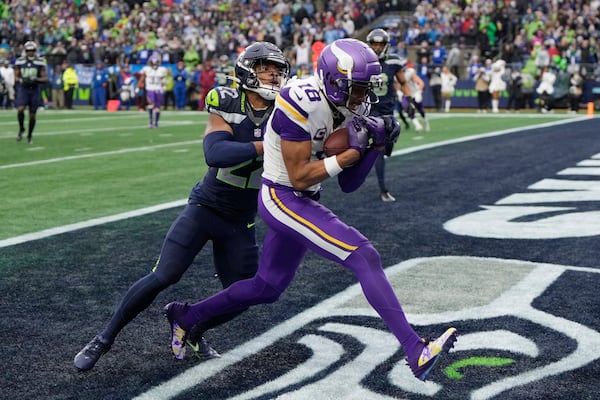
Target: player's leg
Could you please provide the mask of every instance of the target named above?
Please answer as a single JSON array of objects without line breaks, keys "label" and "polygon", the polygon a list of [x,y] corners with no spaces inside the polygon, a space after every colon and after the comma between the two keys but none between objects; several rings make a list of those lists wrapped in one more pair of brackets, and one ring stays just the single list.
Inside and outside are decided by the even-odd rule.
[{"label": "player's leg", "polygon": [[32,140],[33,132],[35,128],[36,124],[36,119],[37,111],[38,107],[42,105],[43,101],[40,92],[35,95],[30,97],[29,109],[28,132],[27,138],[28,144],[32,144]]},{"label": "player's leg", "polygon": [[[414,374],[418,378],[424,380],[441,354],[449,349],[455,339],[455,328],[449,328],[436,342],[428,343],[419,337],[408,322],[394,291],[384,272],[379,254],[366,237],[354,228],[347,225],[328,209],[309,198],[299,198],[292,192],[262,186],[259,204],[260,215],[274,232],[287,239],[284,243],[299,243],[327,259],[339,263],[351,270],[357,278],[368,302],[377,312],[402,345]],[[258,274],[262,272],[260,266]]]},{"label": "player's leg", "polygon": [[17,110],[17,118],[19,127],[17,136],[16,140],[20,142],[25,131],[24,123],[25,115],[25,107],[28,102],[27,99],[27,95],[25,89],[21,87],[18,87],[16,92],[16,96],[15,103]]},{"label": "player's leg", "polygon": [[[252,278],[256,273],[258,267],[259,257],[254,220],[229,221],[223,219],[221,223],[214,227],[213,241],[213,256],[216,273],[224,289],[232,284],[240,280]],[[231,320],[247,309],[245,309],[218,316],[195,325],[189,332],[186,339],[186,345],[190,347],[198,358],[203,359],[214,358],[220,356],[208,343],[204,337],[206,331]]]},{"label": "player's leg", "polygon": [[164,99],[164,93],[163,93],[159,91],[155,91],[153,97],[154,121],[154,127],[158,129],[158,124],[160,119],[161,109]]},{"label": "player's leg", "polygon": [[119,332],[141,312],[149,307],[160,292],[178,281],[191,264],[198,253],[210,238],[202,226],[211,226],[211,213],[204,208],[193,205],[187,205],[171,226],[164,240],[159,258],[152,272],[141,278],[130,287],[117,307],[111,318],[103,330],[77,354],[74,360],[74,365],[79,369],[85,371],[91,369],[102,355],[108,351]]},{"label": "player's leg", "polygon": [[153,114],[154,102],[153,97],[155,92],[153,91],[146,91],[146,99],[148,114],[149,124],[149,128],[153,128],[154,127],[153,120]]}]

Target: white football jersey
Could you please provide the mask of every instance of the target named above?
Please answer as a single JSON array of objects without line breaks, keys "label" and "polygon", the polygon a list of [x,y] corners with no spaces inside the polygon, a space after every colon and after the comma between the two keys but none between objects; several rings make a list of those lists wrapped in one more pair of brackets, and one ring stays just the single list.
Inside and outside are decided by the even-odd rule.
[{"label": "white football jersey", "polygon": [[416,70],[413,68],[406,68],[404,73],[405,79],[410,89],[410,96],[414,96],[416,93],[420,91],[420,89],[416,82],[413,81],[412,78],[413,75],[416,74]]},{"label": "white football jersey", "polygon": [[151,91],[159,91],[164,92],[165,90],[167,71],[166,67],[159,66],[155,69],[148,65],[143,67],[141,72],[145,75],[145,86],[146,90]]},{"label": "white football jersey", "polygon": [[[334,126],[333,112],[329,103],[320,90],[315,75],[305,79],[293,79],[281,90],[275,101],[275,106],[265,129],[264,142],[264,166],[263,177],[277,184],[293,187],[290,180],[281,152],[281,138],[292,141],[312,141],[311,161],[324,158],[323,153],[323,141],[333,130],[345,125],[352,115],[345,118],[339,112],[340,120],[339,126]],[[320,188],[320,184],[315,184],[306,191],[315,191]],[[358,113],[362,115],[366,113],[366,107],[363,103]]]}]

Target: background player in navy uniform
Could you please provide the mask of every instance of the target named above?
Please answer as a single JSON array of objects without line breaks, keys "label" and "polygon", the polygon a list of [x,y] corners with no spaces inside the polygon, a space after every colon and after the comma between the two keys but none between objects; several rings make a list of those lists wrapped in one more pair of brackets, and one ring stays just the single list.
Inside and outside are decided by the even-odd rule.
[{"label": "background player in navy uniform", "polygon": [[[388,54],[390,39],[389,34],[382,29],[378,28],[371,31],[367,36],[366,41],[378,56],[382,69],[380,76],[381,85],[373,89],[378,98],[378,102],[371,106],[371,115],[380,117],[385,116],[393,117],[394,110],[396,106],[398,97],[396,88],[403,83],[402,67],[401,60],[399,56],[392,54]],[[394,143],[388,143],[385,150],[376,161],[375,166],[376,174],[380,191],[380,197],[383,202],[393,202],[396,200],[389,192],[385,180],[385,161],[384,156],[390,156],[393,149]],[[403,122],[407,125],[406,121]]]},{"label": "background player in navy uniform", "polygon": [[[417,335],[409,323],[383,269],[380,255],[367,238],[354,228],[346,224],[318,201],[322,180],[336,176],[343,192],[354,192],[364,181],[378,156],[388,142],[394,141],[399,133],[399,123],[391,117],[369,117],[367,101],[377,101],[370,93],[381,68],[377,56],[368,45],[355,39],[340,39],[325,47],[318,58],[316,76],[292,80],[281,90],[265,131],[264,146],[264,171],[258,206],[259,213],[268,228],[263,244],[260,264],[256,275],[251,279],[238,281],[214,296],[193,305],[174,302],[164,308],[171,327],[171,346],[175,356],[180,352],[188,330],[201,321],[242,310],[252,305],[275,302],[290,284],[308,249],[347,268],[357,277],[367,300],[380,316],[401,344],[413,373],[418,379],[425,380],[441,355],[450,348],[455,339],[456,329],[450,328],[434,341],[428,342]],[[348,127],[349,148],[336,155],[323,157],[324,141],[340,126]]]},{"label": "background player in navy uniform", "polygon": [[32,137],[36,122],[36,113],[38,108],[43,105],[42,94],[41,96],[42,88],[48,81],[46,66],[46,62],[43,58],[36,56],[37,46],[34,41],[27,41],[24,45],[24,49],[25,55],[17,59],[15,63],[15,71],[16,93],[15,103],[17,108],[17,116],[19,127],[17,141],[21,141],[25,130],[25,108],[27,107],[29,111],[28,131],[27,138],[28,144],[32,144]]},{"label": "background player in navy uniform", "polygon": [[[159,258],[153,270],[131,286],[105,328],[76,355],[74,361],[75,367],[83,371],[91,369],[101,356],[109,350],[115,338],[125,325],[150,305],[161,291],[178,281],[207,242],[212,240],[215,269],[224,288],[238,280],[252,277],[257,270],[258,252],[254,222],[257,210],[257,197],[262,169],[263,141],[263,129],[272,110],[275,97],[289,76],[289,64],[281,51],[272,43],[258,42],[247,47],[237,60],[236,75],[240,84],[238,88],[220,87],[209,92],[206,102],[209,118],[203,142],[205,158],[209,168],[204,178],[192,189],[187,205],[172,225],[165,238]],[[196,326],[197,336],[191,335],[188,343],[198,356],[207,358],[219,356],[202,337],[204,331],[236,316],[244,310],[237,311]]]}]

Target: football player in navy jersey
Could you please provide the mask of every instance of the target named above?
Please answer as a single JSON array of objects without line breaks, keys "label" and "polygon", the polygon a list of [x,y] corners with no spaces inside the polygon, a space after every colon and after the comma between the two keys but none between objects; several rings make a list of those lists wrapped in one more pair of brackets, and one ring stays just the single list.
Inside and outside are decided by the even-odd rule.
[{"label": "football player in navy jersey", "polygon": [[[264,145],[264,169],[258,201],[258,212],[268,228],[263,244],[258,271],[253,278],[238,281],[217,294],[195,304],[171,302],[164,309],[171,327],[171,348],[176,357],[183,351],[188,330],[198,323],[243,310],[253,305],[275,302],[291,283],[305,255],[309,250],[350,270],[358,280],[367,300],[399,341],[415,378],[425,380],[439,359],[454,343],[457,329],[449,328],[433,342],[423,339],[411,327],[384,271],[380,255],[369,240],[356,229],[348,225],[318,201],[322,182],[335,176],[342,192],[353,192],[361,186],[374,163],[387,144],[397,139],[400,124],[393,118],[368,116],[368,103],[377,100],[371,94],[381,70],[377,55],[367,44],[355,39],[338,39],[323,49],[317,61],[316,75],[303,79],[291,80],[280,92],[265,130]],[[339,127],[347,127],[349,148],[336,155],[324,156],[324,141]]]},{"label": "football player in navy jersey", "polygon": [[[98,334],[75,356],[74,366],[83,371],[91,369],[102,355],[107,352],[123,327],[150,305],[161,291],[179,280],[208,241],[212,241],[215,270],[224,288],[239,280],[252,277],[256,272],[259,258],[254,221],[257,211],[257,198],[263,162],[263,129],[273,109],[275,97],[289,76],[290,65],[281,51],[272,43],[258,42],[250,45],[238,57],[235,70],[239,84],[237,88],[223,86],[212,89],[207,96],[206,105],[209,117],[203,141],[205,159],[209,168],[203,179],[192,189],[188,203],[172,225],[166,236],[157,262],[152,271],[131,286],[103,331]],[[220,356],[203,338],[204,331],[236,316],[245,310],[241,309],[214,319],[203,321],[188,338],[188,345],[201,358],[212,358]],[[182,351],[178,356],[185,357]]]},{"label": "football player in navy jersey", "polygon": [[28,144],[32,144],[32,137],[36,122],[36,113],[38,108],[43,105],[42,94],[42,86],[48,82],[48,78],[46,68],[46,61],[42,58],[37,56],[37,46],[35,42],[31,41],[27,41],[24,45],[24,49],[25,55],[17,59],[15,63],[15,71],[16,93],[15,104],[17,108],[17,116],[19,127],[18,134],[16,140],[21,141],[25,132],[25,108],[27,107],[29,111],[28,131],[27,140]]},{"label": "football player in navy jersey", "polygon": [[[382,69],[380,76],[381,85],[375,88],[374,91],[378,98],[378,102],[372,105],[371,110],[371,115],[380,117],[385,116],[393,117],[394,112],[397,102],[401,101],[402,94],[397,94],[396,87],[404,85],[404,77],[402,73],[402,61],[400,57],[396,55],[388,53],[390,38],[387,32],[382,29],[378,28],[371,31],[367,36],[366,41],[378,56]],[[385,150],[376,161],[375,168],[378,183],[380,190],[380,197],[383,202],[393,202],[396,200],[388,190],[385,180],[385,161],[384,156],[390,156],[393,149],[394,143],[388,143]],[[409,125],[402,115],[402,110],[400,110],[400,115],[405,125]]]}]

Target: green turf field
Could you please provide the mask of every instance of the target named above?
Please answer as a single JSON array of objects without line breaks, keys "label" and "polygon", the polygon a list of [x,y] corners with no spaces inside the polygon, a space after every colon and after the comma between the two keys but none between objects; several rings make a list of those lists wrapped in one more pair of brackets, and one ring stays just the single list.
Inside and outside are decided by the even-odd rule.
[{"label": "green turf field", "polygon": [[[149,129],[147,113],[135,111],[115,113],[85,110],[63,111],[44,110],[39,112],[32,145],[15,141],[17,130],[16,111],[2,111],[0,113],[0,191],[2,195],[0,240],[15,236],[164,203],[185,199],[191,188],[204,173],[206,168],[203,158],[201,140],[208,114],[202,112],[185,112],[163,111],[159,129]],[[395,149],[400,149],[487,132],[543,123],[569,117],[565,115],[513,114],[487,114],[465,113],[435,114],[431,113],[431,132],[403,131]]]}]

